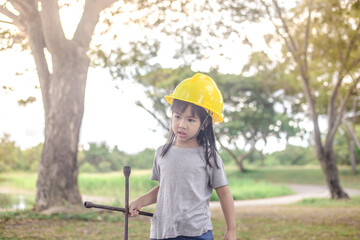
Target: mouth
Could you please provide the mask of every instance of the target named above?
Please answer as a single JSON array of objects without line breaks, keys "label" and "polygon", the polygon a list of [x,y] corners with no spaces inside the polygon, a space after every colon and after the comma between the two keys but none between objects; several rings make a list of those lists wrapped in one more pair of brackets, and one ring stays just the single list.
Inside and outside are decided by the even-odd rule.
[{"label": "mouth", "polygon": [[180,131],[177,133],[178,136],[182,138],[186,137],[186,134],[184,132]]}]

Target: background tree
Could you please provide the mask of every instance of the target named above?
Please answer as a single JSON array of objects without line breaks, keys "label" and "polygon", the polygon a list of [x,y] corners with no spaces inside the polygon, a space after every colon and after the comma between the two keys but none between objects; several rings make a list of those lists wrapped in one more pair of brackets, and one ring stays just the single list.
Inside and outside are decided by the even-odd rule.
[{"label": "background tree", "polygon": [[[356,166],[360,159],[360,150],[355,144],[345,126],[342,125],[339,129],[339,130],[335,136],[334,141],[334,152],[336,159],[337,163],[341,165],[350,165],[353,174],[356,174],[357,172]],[[360,133],[358,130],[357,133]]]},{"label": "background tree", "polygon": [[30,171],[37,171],[41,158],[43,147],[43,145],[44,144],[40,143],[39,144],[33,147],[31,147],[22,151],[22,153],[21,170]]},{"label": "background tree", "polygon": [[[345,134],[347,142],[348,147],[349,155],[352,171],[355,175],[357,173],[356,164],[357,166],[356,157],[356,152],[360,152],[360,141],[358,137],[360,134],[357,134],[356,130],[356,126],[360,124],[360,116],[359,112],[360,106],[360,97],[356,94],[358,96],[353,98],[353,102],[351,111],[343,120],[343,124],[345,127]],[[359,92],[359,89],[357,89],[357,93]]]},{"label": "background tree", "polygon": [[308,147],[304,147],[291,145],[287,145],[285,149],[281,151],[273,152],[266,155],[266,163],[270,165],[292,166],[297,166],[315,164],[317,163],[314,148],[313,146]]},{"label": "background tree", "polygon": [[[275,110],[284,104],[284,99],[274,95],[273,89],[265,83],[270,79],[258,79],[258,75],[247,77],[228,75],[222,76],[218,74],[213,77],[218,80],[220,89],[222,89],[225,103],[224,111],[225,119],[224,124],[220,124],[218,135],[220,144],[232,157],[238,166],[240,171],[244,171],[243,160],[253,154],[256,150],[261,153],[266,146],[269,138],[280,140],[282,138],[288,139],[300,132],[300,130],[293,115],[289,115],[286,111]],[[240,153],[245,151],[245,155]]]},{"label": "background tree", "polygon": [[20,158],[21,160],[21,152],[20,147],[16,146],[15,142],[11,140],[11,138],[9,134],[4,134],[2,138],[1,136],[0,143],[0,172],[4,172],[8,171],[12,169],[16,169],[21,163]]},{"label": "background tree", "polygon": [[4,48],[12,47],[14,43],[26,44],[34,58],[39,79],[45,112],[45,139],[42,156],[38,172],[38,176],[36,200],[36,207],[39,211],[58,205],[70,204],[81,205],[81,197],[78,189],[77,180],[78,171],[77,164],[77,157],[79,134],[84,108],[84,98],[89,60],[87,53],[94,30],[99,18],[100,12],[111,5],[116,0],[98,0],[86,1],[83,14],[72,39],[66,39],[60,20],[58,1],[54,0],[39,1],[35,0],[9,0],[1,3],[0,13],[11,20],[3,21],[16,27],[15,31],[6,30],[2,29],[2,33]]},{"label": "background tree", "polygon": [[82,172],[103,172],[118,171],[122,170],[122,167],[129,164],[129,155],[124,152],[119,150],[117,146],[111,148],[104,142],[100,143],[89,143],[89,148],[85,150],[85,149],[79,152],[79,167]]},{"label": "background tree", "polygon": [[84,160],[96,169],[97,171],[102,172],[108,172],[112,170],[116,170],[114,168],[112,169],[110,157],[110,153],[109,148],[106,144],[107,143],[103,142],[99,144],[95,143],[89,143],[89,149],[86,151],[84,151],[85,156]]},{"label": "background tree", "polygon": [[155,151],[156,150],[147,148],[135,154],[129,155],[129,159],[128,160],[130,165],[133,166],[134,166],[135,169],[151,169],[153,165]]},{"label": "background tree", "polygon": [[[290,10],[280,6],[277,0],[270,2],[260,1],[266,13],[266,17],[273,24],[276,34],[273,36],[284,41],[283,58],[288,59],[289,54],[292,58],[289,66],[296,67],[303,89],[304,97],[307,103],[309,116],[312,120],[314,128],[314,139],[316,147],[316,155],[322,167],[332,198],[349,198],[340,185],[333,147],[334,137],[340,124],[349,101],[360,80],[359,68],[360,64],[360,50],[359,46],[360,40],[360,10],[358,1],[336,1],[332,0],[326,1],[303,1]],[[327,100],[326,107],[327,111],[325,115],[328,121],[324,140],[321,136],[318,117],[321,113],[321,97]]]}]

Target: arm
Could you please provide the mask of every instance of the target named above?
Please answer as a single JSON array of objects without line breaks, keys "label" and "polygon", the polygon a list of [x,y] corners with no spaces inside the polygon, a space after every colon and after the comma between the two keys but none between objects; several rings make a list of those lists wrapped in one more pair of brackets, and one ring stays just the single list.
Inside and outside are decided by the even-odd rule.
[{"label": "arm", "polygon": [[129,204],[129,210],[130,216],[136,216],[138,215],[138,211],[143,207],[156,203],[158,191],[160,186],[159,185],[155,187],[147,193],[137,198]]},{"label": "arm", "polygon": [[220,202],[225,219],[227,227],[227,230],[224,237],[224,240],[236,240],[236,222],[235,217],[234,204],[233,197],[230,190],[228,186],[227,185],[215,189],[218,196],[220,200]]}]

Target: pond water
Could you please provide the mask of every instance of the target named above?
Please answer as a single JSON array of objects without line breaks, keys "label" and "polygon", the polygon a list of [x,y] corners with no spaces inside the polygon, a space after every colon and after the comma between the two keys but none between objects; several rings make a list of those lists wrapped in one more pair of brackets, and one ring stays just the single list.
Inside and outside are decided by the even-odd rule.
[{"label": "pond water", "polygon": [[12,194],[8,194],[0,193],[0,211],[9,210],[23,210],[32,208],[34,204],[35,200],[34,196],[32,195]]}]

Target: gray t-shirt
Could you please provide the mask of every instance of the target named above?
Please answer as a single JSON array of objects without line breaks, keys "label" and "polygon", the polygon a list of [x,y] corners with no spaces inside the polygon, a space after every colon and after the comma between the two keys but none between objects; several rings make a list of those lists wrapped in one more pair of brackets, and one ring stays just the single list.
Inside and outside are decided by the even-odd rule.
[{"label": "gray t-shirt", "polygon": [[211,213],[209,209],[209,201],[214,189],[228,184],[221,157],[217,154],[217,159],[218,169],[214,163],[214,159],[209,159],[213,167],[206,167],[206,164],[202,147],[190,148],[183,148],[172,146],[164,157],[161,157],[162,147],[159,147],[156,152],[152,172],[151,179],[161,182],[157,197],[156,210],[151,222],[150,238],[162,239],[167,238],[174,238],[178,236],[199,236],[208,231],[213,229],[211,221]]}]

